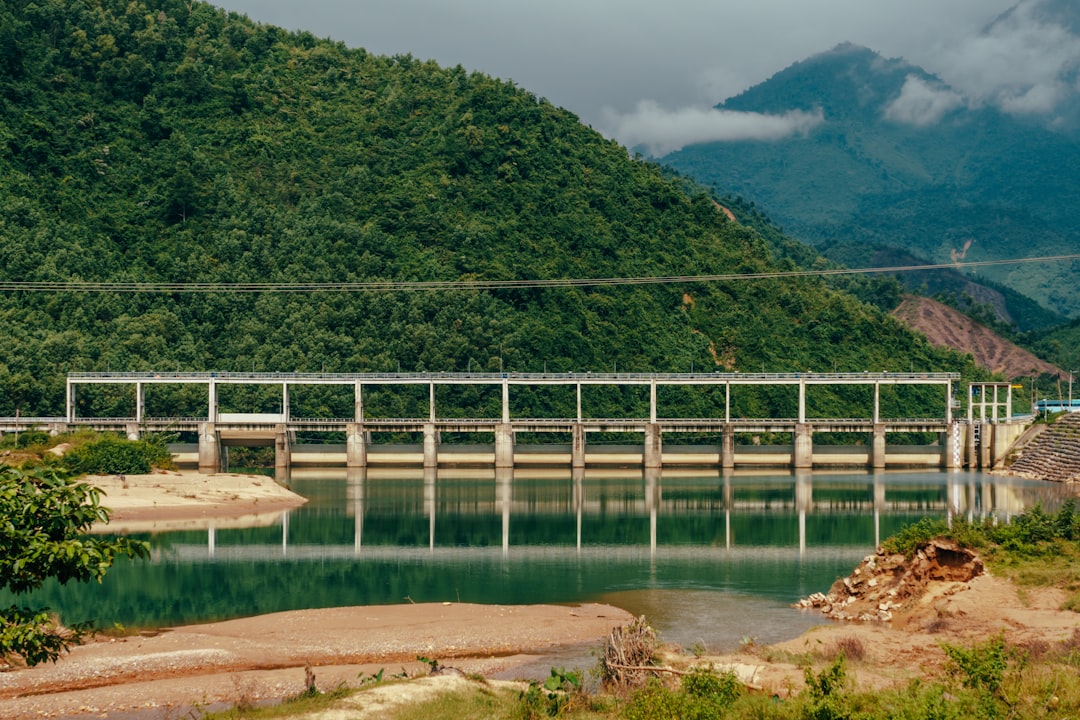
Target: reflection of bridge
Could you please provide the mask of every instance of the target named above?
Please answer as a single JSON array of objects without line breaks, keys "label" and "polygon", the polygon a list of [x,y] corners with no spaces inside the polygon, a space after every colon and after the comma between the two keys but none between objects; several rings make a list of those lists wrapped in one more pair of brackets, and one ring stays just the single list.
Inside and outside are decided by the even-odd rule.
[{"label": "reflection of bridge", "polygon": [[[137,435],[143,431],[198,432],[198,466],[206,472],[221,469],[221,447],[231,445],[274,444],[278,468],[287,468],[310,448],[294,447],[297,433],[344,433],[346,441],[332,458],[324,452],[317,460],[357,467],[388,463],[408,463],[431,467],[453,463],[473,463],[505,468],[517,465],[563,463],[576,468],[604,464],[638,464],[652,469],[671,464],[723,466],[780,465],[801,469],[827,465],[848,465],[878,468],[901,465],[960,466],[960,429],[952,415],[952,389],[959,376],[954,373],[699,373],[677,374],[400,373],[392,374],[202,373],[73,373],[68,376],[65,418],[0,419],[0,432],[39,427],[57,431],[74,425]],[[523,418],[511,416],[511,388],[573,387],[577,410],[573,418]],[[648,417],[593,418],[583,410],[582,389],[592,386],[648,389]],[[451,385],[502,392],[499,417],[461,418],[438,417],[435,391]],[[428,396],[426,417],[400,418],[372,417],[364,411],[364,388],[426,387]],[[301,386],[337,386],[351,392],[352,412],[348,418],[300,418],[291,412],[290,390]],[[145,412],[147,392],[158,385],[205,385],[206,414],[195,417],[148,417]],[[808,412],[808,389],[856,385],[869,388],[865,418],[813,417]],[[940,414],[927,418],[900,418],[882,410],[882,386],[897,389],[936,385],[940,390]],[[130,417],[78,417],[77,388],[105,385],[130,387],[134,412]],[[794,418],[749,418],[733,416],[732,392],[749,392],[746,388],[787,388]],[[219,407],[219,391],[226,386],[269,386],[281,387],[280,404],[276,412],[222,412]],[[689,392],[724,392],[711,418],[665,417],[657,395],[674,387]],[[584,442],[589,433],[635,433],[644,437],[643,444],[615,452]],[[466,453],[439,442],[441,433],[476,434],[493,438],[493,443]],[[867,439],[849,447],[814,446],[813,434],[825,432],[863,434]],[[736,434],[787,434],[791,443],[762,449],[736,443]],[[890,433],[936,433],[935,445],[896,447],[885,444]],[[372,442],[373,433],[412,433],[423,438],[416,446],[386,447]],[[517,443],[518,435],[548,434],[568,435],[572,441],[564,447]],[[679,436],[719,435],[718,445],[680,446],[661,442]]]},{"label": "reflection of bridge", "polygon": [[[501,518],[501,556],[528,559],[540,555],[565,557],[569,552],[584,556],[606,553],[642,555],[645,546],[596,547],[583,544],[583,530],[594,520],[620,513],[649,523],[649,556],[671,559],[725,550],[725,557],[746,557],[822,555],[861,556],[881,542],[880,517],[891,514],[927,514],[950,518],[964,515],[970,520],[991,517],[1007,520],[1025,509],[1025,503],[1011,478],[949,474],[934,499],[910,502],[906,491],[927,489],[925,483],[907,484],[878,471],[864,481],[853,475],[851,484],[866,486],[865,499],[837,501],[827,492],[837,486],[836,478],[817,486],[826,497],[815,498],[814,474],[807,472],[797,473],[788,481],[765,480],[760,483],[727,472],[716,478],[720,495],[708,499],[709,508],[696,512],[722,520],[722,543],[665,547],[658,537],[658,522],[664,518],[693,516],[681,499],[664,498],[665,490],[679,498],[679,477],[645,469],[643,486],[632,498],[621,495],[619,501],[589,497],[598,493],[581,469],[573,473],[571,493],[562,500],[541,500],[521,493],[513,470],[495,469],[494,487],[488,486],[483,497],[455,503],[444,497],[438,470],[429,469],[423,471],[422,510],[428,525],[428,547],[364,544],[364,521],[370,507],[378,503],[387,486],[382,480],[373,482],[367,469],[348,469],[346,491],[348,513],[353,519],[353,543],[349,545],[289,544],[289,511],[281,515],[281,544],[218,545],[214,527],[209,528],[206,547],[172,543],[168,552],[183,560],[213,558],[230,561],[356,559],[477,559],[475,553],[495,555],[495,549],[442,547],[435,542],[439,507],[445,515]],[[830,547],[807,548],[807,517],[819,514],[854,512],[873,516],[873,532],[858,549]],[[510,546],[511,518],[540,513],[575,517],[576,546]],[[733,515],[789,515],[798,526],[798,547],[739,545],[733,533]],[[396,509],[413,505],[395,495],[393,504]],[[765,490],[771,491],[768,500],[758,496]],[[413,486],[419,501],[420,488]]]}]

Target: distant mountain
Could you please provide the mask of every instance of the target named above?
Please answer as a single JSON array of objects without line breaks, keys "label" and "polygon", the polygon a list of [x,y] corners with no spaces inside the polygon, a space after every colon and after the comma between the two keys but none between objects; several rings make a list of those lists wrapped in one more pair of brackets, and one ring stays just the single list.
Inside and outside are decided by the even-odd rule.
[{"label": "distant mountain", "polygon": [[[794,110],[821,111],[825,121],[812,132],[779,141],[716,142],[689,146],[665,156],[660,161],[722,192],[736,193],[764,207],[789,233],[818,247],[827,256],[850,261],[852,255],[869,256],[879,247],[896,248],[934,262],[993,260],[1080,252],[1080,134],[1067,124],[1042,115],[1009,115],[991,104],[970,102],[939,78],[902,60],[885,58],[867,48],[846,44],[793,65],[717,107],[721,109],[776,114]],[[1074,290],[1080,262],[981,267],[973,279],[985,278],[1029,296],[1057,314],[1080,316],[1080,294]],[[1027,316],[1031,322],[1022,329],[1042,326],[1049,318],[1008,310],[1006,316]],[[1043,3],[1051,11],[1059,4]]]}]

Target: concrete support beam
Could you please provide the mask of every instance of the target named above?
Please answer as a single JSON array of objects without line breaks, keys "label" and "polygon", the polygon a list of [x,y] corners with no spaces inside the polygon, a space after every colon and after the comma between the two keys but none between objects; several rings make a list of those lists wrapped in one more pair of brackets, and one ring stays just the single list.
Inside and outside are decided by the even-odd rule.
[{"label": "concrete support beam", "polygon": [[208,384],[208,421],[213,424],[217,422],[218,410],[218,400],[216,384],[212,378]]},{"label": "concrete support beam", "polygon": [[645,427],[644,454],[644,467],[647,469],[659,469],[662,465],[662,434],[660,426],[655,423],[649,423]]},{"label": "concrete support beam", "polygon": [[812,468],[813,462],[813,440],[812,442],[813,429],[812,425],[805,423],[800,423],[795,426],[793,441],[794,439],[793,465],[795,469],[808,469]]},{"label": "concrete support beam", "polygon": [[722,469],[727,470],[735,469],[735,453],[734,426],[729,423],[724,425],[722,434],[721,465]]},{"label": "concrete support beam", "polygon": [[198,434],[198,467],[200,473],[213,474],[220,471],[220,449],[215,424],[211,422],[199,423]]},{"label": "concrete support beam", "polygon": [[950,430],[939,434],[939,444],[941,447],[941,467],[944,469],[952,469],[954,456],[953,447],[953,432],[951,427]]},{"label": "concrete support beam", "polygon": [[282,471],[287,472],[291,465],[291,451],[289,435],[286,425],[283,423],[278,425],[275,434],[275,472]]},{"label": "concrete support beam", "polygon": [[145,412],[145,397],[143,384],[136,382],[136,423],[141,425],[142,424]]},{"label": "concrete support beam", "polygon": [[979,463],[978,467],[982,469],[988,469],[992,467],[991,453],[993,438],[993,425],[984,423],[981,429],[979,441],[978,454]]},{"label": "concrete support beam", "polygon": [[69,378],[66,384],[66,419],[69,424],[74,422],[75,416],[75,399],[76,387]]},{"label": "concrete support beam", "polygon": [[800,425],[806,423],[806,383],[805,379],[800,379],[799,385],[798,402],[798,422]]},{"label": "concrete support beam", "polygon": [[657,384],[655,378],[650,381],[650,418],[649,422],[655,424],[657,420]]},{"label": "concrete support beam", "polygon": [[362,423],[364,418],[363,400],[362,385],[358,379],[354,384],[354,418],[357,423]]},{"label": "concrete support beam", "polygon": [[515,441],[513,428],[511,424],[507,423],[499,423],[495,429],[495,467],[499,469],[514,468],[514,447]]},{"label": "concrete support beam", "polygon": [[965,429],[966,430],[965,445],[965,464],[970,469],[976,469],[978,466],[977,445],[975,435],[976,424],[973,422],[969,422]]},{"label": "concrete support beam", "polygon": [[367,460],[367,440],[365,432],[361,423],[352,423],[347,426],[346,435],[346,468],[366,468],[368,463]]},{"label": "concrete support beam", "polygon": [[423,429],[423,456],[424,468],[438,468],[438,433],[434,423],[426,423]]},{"label": "concrete support beam", "polygon": [[509,391],[509,384],[508,380],[505,376],[503,379],[501,391],[502,421],[504,424],[510,422]]},{"label": "concrete support beam", "polygon": [[879,423],[874,426],[872,439],[871,466],[874,469],[883,469],[886,465],[886,439],[885,426]]},{"label": "concrete support beam", "polygon": [[126,423],[125,428],[125,433],[128,440],[136,441],[140,439],[140,428],[139,423]]},{"label": "concrete support beam", "polygon": [[[585,466],[585,450],[586,446],[585,439],[585,432],[582,424],[578,423],[573,426],[572,450],[571,455],[573,469],[583,469]],[[580,394],[580,384],[578,387]]]}]

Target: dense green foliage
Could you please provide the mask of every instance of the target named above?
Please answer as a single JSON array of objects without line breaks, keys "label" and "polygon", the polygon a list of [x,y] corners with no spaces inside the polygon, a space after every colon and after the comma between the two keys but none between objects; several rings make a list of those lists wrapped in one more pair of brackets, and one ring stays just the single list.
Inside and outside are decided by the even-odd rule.
[{"label": "dense green foliage", "polygon": [[[91,538],[83,536],[94,522],[108,522],[108,511],[100,505],[100,491],[86,484],[73,482],[64,472],[48,467],[25,472],[9,466],[0,466],[0,588],[18,595],[38,588],[49,578],[63,584],[69,582],[101,581],[117,556],[139,557],[148,555],[148,546],[143,542],[124,539]],[[12,606],[0,611],[0,658],[7,660],[16,657],[30,665],[54,660],[89,629],[79,624],[67,629],[58,626],[47,610]]]},{"label": "dense green foliage", "polygon": [[[1075,127],[1046,128],[1038,117],[1010,116],[991,107],[958,107],[941,115],[902,123],[888,112],[909,81],[946,94],[950,90],[938,79],[898,59],[886,59],[865,48],[843,45],[789,67],[719,106],[728,110],[783,114],[791,110],[822,111],[825,123],[807,134],[778,141],[717,142],[691,146],[664,157],[662,161],[710,186],[741,195],[766,208],[793,236],[818,246],[828,257],[863,267],[880,246],[904,251],[937,263],[949,262],[954,252],[968,261],[1076,253],[1080,215],[1075,199],[1080,189],[1074,168],[1080,160],[1080,145]],[[990,279],[1028,296],[1047,308],[1071,317],[1080,312],[1080,294],[1075,292],[1077,262],[981,267],[973,280]],[[1039,314],[1008,297],[1008,313],[1024,331],[1040,325]],[[964,278],[942,276],[953,284],[947,290],[962,296]]]},{"label": "dense green foliage", "polygon": [[110,435],[105,435],[95,441],[81,445],[64,455],[64,465],[75,474],[147,474],[155,467],[169,467],[172,462],[172,457],[167,445],[160,436],[150,436],[146,439],[134,441]]},{"label": "dense green foliage", "polygon": [[[145,282],[281,282],[446,281],[702,275],[776,270],[766,242],[748,227],[729,222],[705,195],[689,197],[659,172],[543,100],[500,80],[403,56],[388,58],[248,21],[205,4],[178,0],[53,0],[37,3],[0,2],[0,265],[7,280]],[[4,293],[0,300],[0,338],[7,349],[0,367],[0,415],[55,414],[63,408],[65,372],[170,369],[252,371],[679,371],[705,367],[734,370],[973,370],[961,357],[938,351],[873,308],[814,279],[575,288],[295,293]],[[79,414],[129,414],[131,399],[102,392],[80,394]],[[191,389],[176,388],[157,398],[168,409],[196,402]],[[245,411],[258,399],[238,398],[236,404]]]}]

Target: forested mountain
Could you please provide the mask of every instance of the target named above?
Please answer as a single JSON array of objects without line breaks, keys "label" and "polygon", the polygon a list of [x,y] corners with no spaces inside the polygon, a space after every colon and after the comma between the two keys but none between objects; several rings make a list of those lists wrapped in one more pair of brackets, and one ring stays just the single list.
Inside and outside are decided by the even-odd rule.
[{"label": "forested mountain", "polygon": [[[849,264],[888,247],[937,263],[960,259],[971,261],[1076,253],[1080,248],[1080,134],[1069,118],[1073,105],[1064,104],[1061,116],[1010,115],[989,104],[969,103],[940,79],[904,61],[884,58],[869,49],[847,44],[797,63],[717,107],[728,110],[779,113],[795,110],[821,111],[825,122],[805,135],[778,141],[719,142],[689,146],[660,160],[720,191],[736,193],[764,207],[791,234],[818,247],[827,256]],[[1080,294],[1074,289],[1080,262],[981,267],[973,280],[986,279],[1025,294],[1053,313],[1033,312],[1007,297],[999,297],[1005,316],[1023,331],[1054,324],[1055,314],[1080,315]],[[967,280],[956,279],[945,291],[963,295]],[[1049,12],[1059,6],[1047,0],[1039,6]]]},{"label": "forested mountain", "polygon": [[[329,283],[689,276],[770,271],[780,267],[757,231],[726,219],[709,197],[687,195],[654,165],[636,160],[562,110],[507,82],[405,57],[378,57],[303,33],[293,34],[190,0],[3,0],[0,4],[0,267],[3,281],[144,283]],[[938,350],[873,307],[814,278],[552,288],[280,292],[60,292],[0,291],[0,415],[61,413],[65,372],[163,369],[245,371],[623,371],[973,370],[970,359]]]}]

